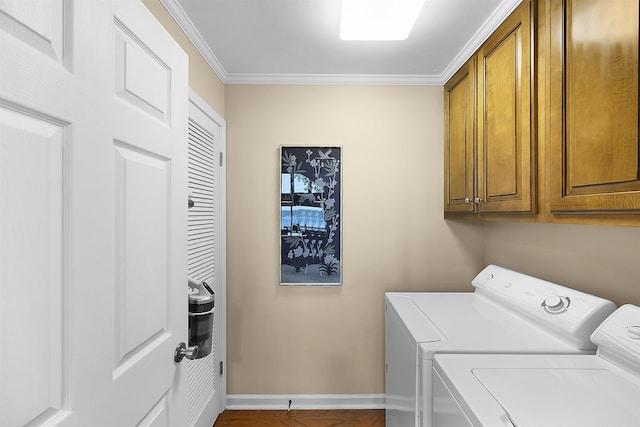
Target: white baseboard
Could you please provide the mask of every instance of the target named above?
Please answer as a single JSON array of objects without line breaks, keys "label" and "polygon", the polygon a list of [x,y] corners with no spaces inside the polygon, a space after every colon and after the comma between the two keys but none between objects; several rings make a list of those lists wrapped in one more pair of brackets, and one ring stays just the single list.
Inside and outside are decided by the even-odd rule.
[{"label": "white baseboard", "polygon": [[289,400],[291,400],[291,409],[384,409],[385,405],[385,394],[298,394],[284,395],[286,394],[272,395],[238,394],[229,394],[227,397],[226,409],[233,410],[285,410],[289,408]]}]

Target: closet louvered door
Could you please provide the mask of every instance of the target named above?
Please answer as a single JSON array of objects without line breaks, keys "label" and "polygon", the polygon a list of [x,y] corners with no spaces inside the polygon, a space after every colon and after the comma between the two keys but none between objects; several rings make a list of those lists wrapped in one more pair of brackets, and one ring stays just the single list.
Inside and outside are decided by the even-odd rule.
[{"label": "closet louvered door", "polygon": [[[189,211],[188,220],[188,275],[198,281],[206,281],[216,292],[216,254],[218,243],[216,218],[217,184],[219,153],[216,135],[190,117],[189,124],[188,157],[188,185],[191,197],[195,204]],[[188,382],[187,397],[189,426],[194,426],[203,411],[216,393],[218,388],[217,380],[216,361],[220,359],[216,353],[216,327],[218,315],[218,300],[214,311],[212,351],[209,356],[191,361],[187,364]]]}]

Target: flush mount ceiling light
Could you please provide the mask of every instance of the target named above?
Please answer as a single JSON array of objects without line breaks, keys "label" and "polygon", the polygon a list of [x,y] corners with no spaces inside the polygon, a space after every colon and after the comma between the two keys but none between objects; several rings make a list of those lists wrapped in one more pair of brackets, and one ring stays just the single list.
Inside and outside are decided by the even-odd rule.
[{"label": "flush mount ceiling light", "polygon": [[342,0],[340,35],[341,40],[403,40],[407,38],[421,10],[425,0]]}]

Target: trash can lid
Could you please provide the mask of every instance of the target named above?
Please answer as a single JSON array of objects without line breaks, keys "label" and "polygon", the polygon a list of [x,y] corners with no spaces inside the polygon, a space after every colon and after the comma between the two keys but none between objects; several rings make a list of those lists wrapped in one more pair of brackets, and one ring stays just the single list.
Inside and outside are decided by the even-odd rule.
[{"label": "trash can lid", "polygon": [[216,301],[215,300],[215,296],[213,295],[202,295],[198,293],[193,293],[189,295],[189,303],[192,304],[205,304]]}]

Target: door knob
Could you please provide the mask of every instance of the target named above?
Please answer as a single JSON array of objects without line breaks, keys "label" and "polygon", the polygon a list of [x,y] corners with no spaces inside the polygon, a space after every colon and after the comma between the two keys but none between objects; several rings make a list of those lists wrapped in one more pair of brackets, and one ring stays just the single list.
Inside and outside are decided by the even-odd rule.
[{"label": "door knob", "polygon": [[184,342],[180,342],[176,348],[174,354],[174,361],[177,363],[181,362],[184,357],[190,360],[192,360],[196,358],[198,354],[198,347],[196,346],[187,347],[187,346]]}]

